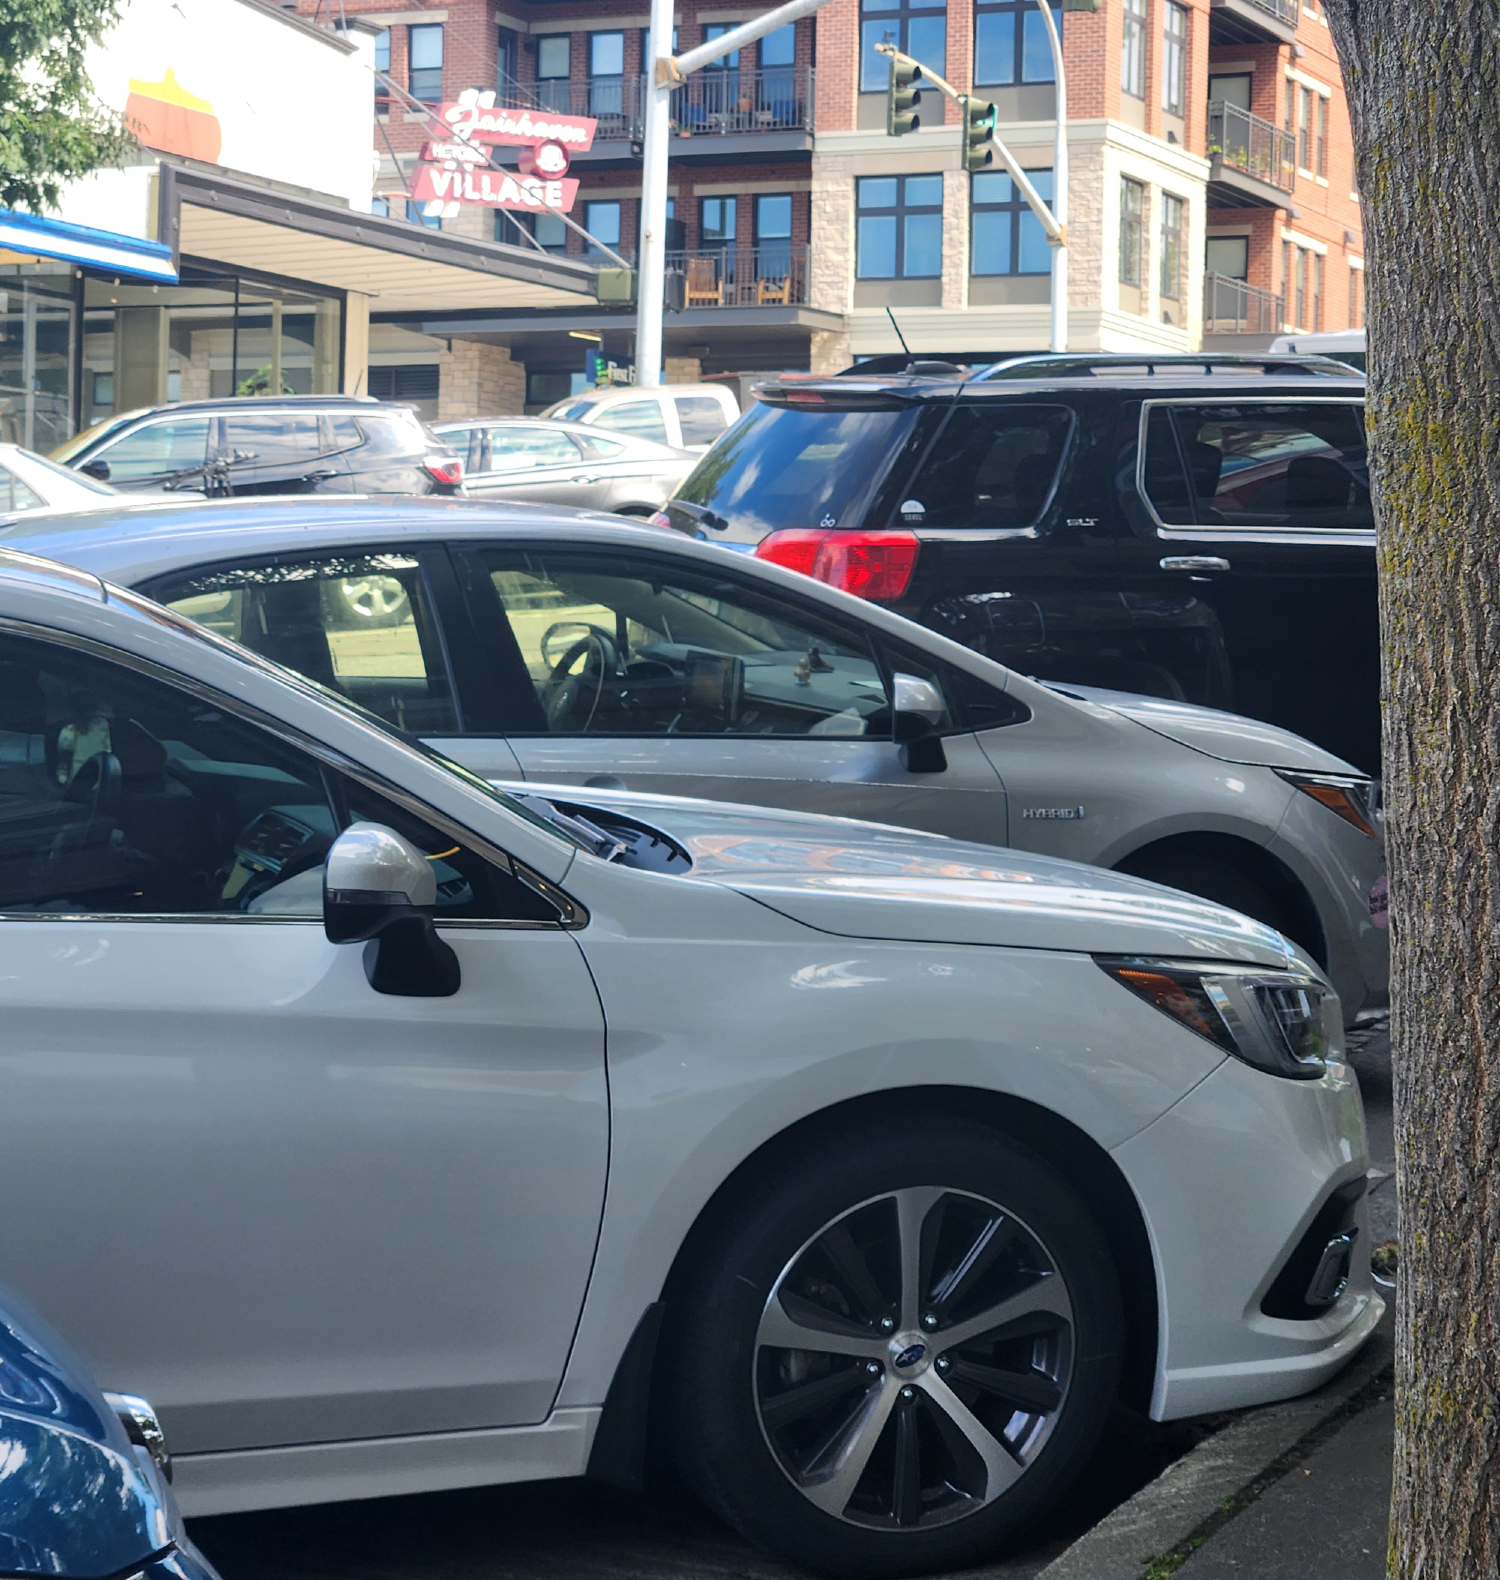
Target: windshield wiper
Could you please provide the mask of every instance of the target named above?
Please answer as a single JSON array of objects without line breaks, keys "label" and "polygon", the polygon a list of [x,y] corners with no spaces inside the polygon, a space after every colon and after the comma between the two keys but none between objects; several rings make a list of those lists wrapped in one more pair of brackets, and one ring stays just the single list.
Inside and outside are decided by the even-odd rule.
[{"label": "windshield wiper", "polygon": [[600,859],[611,862],[618,861],[628,852],[628,846],[587,819],[565,813],[544,797],[512,792],[513,798],[566,834],[588,853]]}]

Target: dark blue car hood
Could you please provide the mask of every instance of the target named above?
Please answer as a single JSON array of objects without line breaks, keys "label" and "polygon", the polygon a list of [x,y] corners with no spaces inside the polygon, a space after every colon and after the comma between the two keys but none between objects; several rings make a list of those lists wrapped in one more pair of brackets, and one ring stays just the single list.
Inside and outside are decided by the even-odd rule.
[{"label": "dark blue car hood", "polygon": [[80,1360],[43,1321],[6,1291],[0,1289],[0,1574],[65,1577],[69,1580],[91,1580],[129,1570],[172,1543],[171,1521],[155,1482]]}]

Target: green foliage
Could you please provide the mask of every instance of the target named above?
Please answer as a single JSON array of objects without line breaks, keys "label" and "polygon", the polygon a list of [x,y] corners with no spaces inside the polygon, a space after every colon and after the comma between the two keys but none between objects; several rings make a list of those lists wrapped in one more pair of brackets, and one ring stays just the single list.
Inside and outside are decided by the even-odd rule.
[{"label": "green foliage", "polygon": [[61,184],[126,158],[136,145],[122,120],[97,101],[83,63],[87,44],[97,42],[118,17],[118,0],[0,0],[0,205],[40,212],[56,204]]},{"label": "green foliage", "polygon": [[235,392],[236,396],[261,396],[277,393],[288,395],[296,393],[282,377],[280,392],[272,391],[272,367],[268,364],[257,369],[240,383]]}]

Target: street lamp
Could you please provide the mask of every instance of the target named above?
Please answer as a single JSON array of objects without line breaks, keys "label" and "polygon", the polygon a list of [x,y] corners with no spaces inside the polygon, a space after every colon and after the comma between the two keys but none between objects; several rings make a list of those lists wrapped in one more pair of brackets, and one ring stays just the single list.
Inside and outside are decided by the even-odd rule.
[{"label": "street lamp", "polygon": [[1066,116],[1066,84],[1060,36],[1049,0],[1036,0],[1043,17],[1053,58],[1055,81],[1055,129],[1053,183],[1054,191],[1053,210],[1060,232],[1060,239],[1052,241],[1051,278],[1051,351],[1060,352],[1067,350],[1068,320],[1068,256],[1067,239],[1068,199],[1068,158]]}]

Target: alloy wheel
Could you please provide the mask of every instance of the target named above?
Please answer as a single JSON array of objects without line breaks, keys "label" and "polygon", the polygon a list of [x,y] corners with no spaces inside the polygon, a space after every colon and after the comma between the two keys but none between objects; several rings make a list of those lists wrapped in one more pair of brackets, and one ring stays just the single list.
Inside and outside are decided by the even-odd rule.
[{"label": "alloy wheel", "polygon": [[963,1518],[992,1503],[1019,1479],[1037,1458],[1059,1418],[1073,1370],[1073,1310],[1057,1262],[1037,1234],[1000,1204],[971,1193],[937,1187],[910,1187],[866,1200],[825,1225],[794,1255],[777,1278],[758,1324],[753,1365],[755,1402],[764,1437],[783,1473],[814,1506],[841,1520],[872,1528],[926,1528]]},{"label": "alloy wheel", "polygon": [[388,621],[404,609],[407,602],[407,593],[401,583],[393,577],[373,575],[342,580],[339,585],[345,607],[354,616],[363,621]]}]

